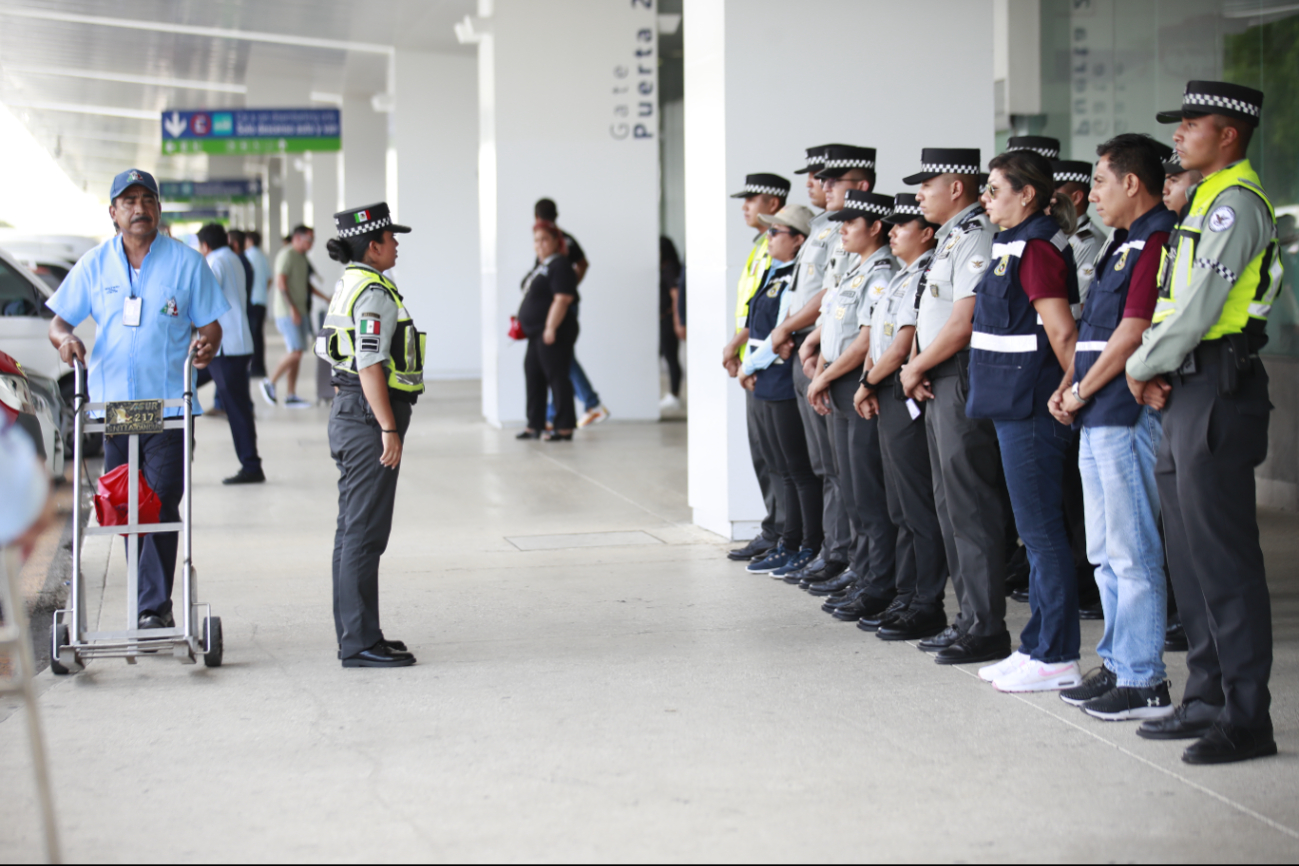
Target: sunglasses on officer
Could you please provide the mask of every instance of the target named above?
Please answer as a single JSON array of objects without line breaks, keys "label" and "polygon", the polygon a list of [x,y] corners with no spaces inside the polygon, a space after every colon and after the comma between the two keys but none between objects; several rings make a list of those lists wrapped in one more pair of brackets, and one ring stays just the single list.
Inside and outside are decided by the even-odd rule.
[{"label": "sunglasses on officer", "polygon": [[783,229],[777,226],[773,226],[767,229],[766,234],[771,237],[776,237],[782,234],[787,234],[792,236],[801,235],[801,233],[790,229]]}]

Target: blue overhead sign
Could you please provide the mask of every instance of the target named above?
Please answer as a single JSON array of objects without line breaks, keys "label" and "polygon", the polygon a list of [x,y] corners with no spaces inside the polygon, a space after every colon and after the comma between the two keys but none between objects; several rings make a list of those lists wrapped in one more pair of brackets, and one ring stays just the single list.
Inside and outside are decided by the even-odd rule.
[{"label": "blue overhead sign", "polygon": [[316,151],[336,151],[341,149],[341,114],[338,108],[302,108],[298,109],[239,109],[168,111],[162,113],[162,152],[168,154],[184,153],[247,154]]},{"label": "blue overhead sign", "polygon": [[161,198],[165,201],[187,201],[204,200],[245,201],[259,198],[263,192],[260,178],[236,179],[212,180],[203,182],[183,181],[161,181],[160,186]]}]

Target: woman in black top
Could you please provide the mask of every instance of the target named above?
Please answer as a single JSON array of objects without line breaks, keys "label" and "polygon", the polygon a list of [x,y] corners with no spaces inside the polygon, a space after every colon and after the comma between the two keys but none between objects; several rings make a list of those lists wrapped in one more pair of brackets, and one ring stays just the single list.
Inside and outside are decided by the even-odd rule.
[{"label": "woman in black top", "polygon": [[573,388],[570,377],[570,370],[579,329],[576,314],[572,307],[578,299],[575,273],[565,254],[564,236],[552,221],[538,220],[534,227],[534,248],[539,263],[523,281],[524,295],[517,317],[528,340],[525,363],[528,427],[516,438],[525,439],[541,438],[545,426],[548,388],[557,408],[553,433],[546,441],[570,441],[576,423]]},{"label": "woman in black top", "polygon": [[682,370],[679,358],[679,342],[674,308],[681,269],[681,262],[674,244],[667,236],[661,236],[660,241],[659,347],[660,354],[667,363],[669,375],[670,393],[660,405],[661,409],[680,408],[679,398],[682,376]]}]

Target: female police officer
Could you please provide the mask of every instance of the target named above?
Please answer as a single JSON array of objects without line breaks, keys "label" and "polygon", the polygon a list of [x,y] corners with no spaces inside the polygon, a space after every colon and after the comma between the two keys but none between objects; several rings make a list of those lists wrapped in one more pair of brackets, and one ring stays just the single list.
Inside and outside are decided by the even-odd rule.
[{"label": "female police officer", "polygon": [[382,274],[396,264],[398,243],[395,234],[411,231],[408,227],[393,224],[385,202],[334,215],[339,236],[327,242],[329,257],[346,265],[316,344],[316,354],[332,364],[335,393],[329,424],[330,449],[339,469],[339,511],[333,556],[334,617],[343,667],[395,667],[411,665],[416,661],[401,642],[385,640],[380,627],[378,603],[378,566],[390,534],[403,437],[409,423],[412,406],[423,389],[424,334],[416,331],[395,284]]}]

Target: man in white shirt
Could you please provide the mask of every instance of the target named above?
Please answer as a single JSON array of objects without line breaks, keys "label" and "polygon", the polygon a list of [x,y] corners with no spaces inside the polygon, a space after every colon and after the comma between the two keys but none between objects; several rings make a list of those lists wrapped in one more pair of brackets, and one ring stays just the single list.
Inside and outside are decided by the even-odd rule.
[{"label": "man in white shirt", "polygon": [[[235,449],[241,463],[240,471],[222,482],[229,485],[265,482],[265,477],[257,450],[255,420],[249,387],[249,369],[253,354],[253,339],[247,316],[247,291],[245,270],[239,258],[228,246],[226,230],[217,223],[204,225],[198,233],[199,247],[231,308],[219,317],[224,337],[217,355],[205,371],[215,383],[221,403],[228,416]],[[200,375],[199,384],[203,384],[209,376]]]}]

